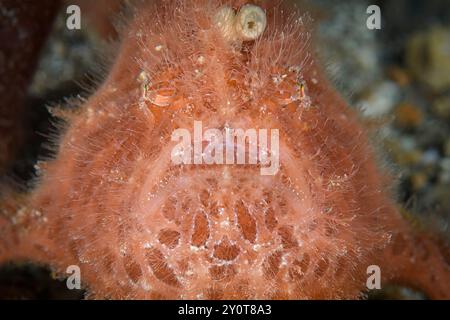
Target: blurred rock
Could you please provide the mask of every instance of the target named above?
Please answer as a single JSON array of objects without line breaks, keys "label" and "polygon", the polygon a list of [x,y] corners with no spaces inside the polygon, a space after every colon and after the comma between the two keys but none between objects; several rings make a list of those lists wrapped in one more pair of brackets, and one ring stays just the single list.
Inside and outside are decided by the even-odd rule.
[{"label": "blurred rock", "polygon": [[37,97],[43,96],[50,91],[58,90],[66,83],[82,82],[86,80],[86,75],[93,70],[98,62],[97,52],[100,47],[90,35],[89,31],[86,27],[79,30],[69,30],[66,26],[66,14],[64,9],[59,14],[51,35],[45,48],[37,70],[30,88],[30,93]]},{"label": "blurred rock", "polygon": [[[444,96],[434,100],[432,108],[433,113],[437,116],[444,119],[450,120],[450,96]],[[450,79],[450,74],[448,76]]]},{"label": "blurred rock", "polygon": [[361,106],[363,115],[368,118],[373,118],[382,116],[387,114],[391,112],[393,108],[398,102],[401,96],[400,89],[394,82],[390,81],[384,81],[370,87],[369,91],[362,95],[358,102]]},{"label": "blurred rock", "polygon": [[424,188],[428,181],[428,178],[426,173],[422,172],[416,172],[418,173],[414,173],[410,178],[410,182],[412,187],[414,191],[417,191],[423,188]]},{"label": "blurred rock", "polygon": [[438,150],[434,149],[428,149],[430,150],[426,150],[422,155],[422,159],[421,160],[424,165],[428,165],[428,166],[432,165],[437,164],[440,159],[440,156]]},{"label": "blurred rock", "polygon": [[404,87],[410,84],[411,80],[409,75],[406,70],[398,66],[393,65],[395,66],[390,66],[387,70],[387,74],[389,78],[401,87]]},{"label": "blurred rock", "polygon": [[418,33],[412,36],[408,42],[406,48],[406,63],[410,72],[415,78],[429,87],[436,92],[442,92],[450,87],[450,30],[442,27],[434,27],[427,31]]},{"label": "blurred rock", "polygon": [[446,141],[444,147],[444,152],[445,156],[450,157],[450,136]]},{"label": "blurred rock", "polygon": [[370,3],[366,0],[331,1],[321,0],[314,1],[314,5],[321,7],[327,16],[325,20],[320,23],[318,35],[320,39],[318,52],[322,57],[338,87],[348,96],[359,93],[368,87],[375,81],[380,78],[381,73],[380,62],[380,46],[377,40],[377,32],[367,28],[366,23],[367,15],[366,10]]},{"label": "blurred rock", "polygon": [[421,160],[422,156],[422,152],[417,147],[414,140],[405,137],[400,140],[392,138],[387,138],[385,141],[385,148],[389,153],[394,161],[398,164],[402,166],[412,166],[418,164]]},{"label": "blurred rock", "polygon": [[[450,184],[450,157],[446,157],[448,158],[444,158],[440,163],[441,172],[439,178],[441,183],[448,184]],[[450,188],[448,191],[448,197],[450,197]]]},{"label": "blurred rock", "polygon": [[400,127],[405,128],[415,128],[419,126],[422,122],[423,118],[423,114],[421,110],[416,106],[412,104],[408,103],[402,103],[396,107],[395,112],[396,122]]}]

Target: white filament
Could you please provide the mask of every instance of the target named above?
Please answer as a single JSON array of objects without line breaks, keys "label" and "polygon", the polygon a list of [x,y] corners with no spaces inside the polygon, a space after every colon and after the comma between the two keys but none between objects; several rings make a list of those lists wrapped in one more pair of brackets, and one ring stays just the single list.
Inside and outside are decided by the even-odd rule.
[{"label": "white filament", "polygon": [[219,29],[226,40],[231,41],[235,39],[236,35],[234,27],[235,17],[235,13],[233,9],[231,7],[227,6],[222,6],[218,11],[215,16],[214,21],[216,25]]}]

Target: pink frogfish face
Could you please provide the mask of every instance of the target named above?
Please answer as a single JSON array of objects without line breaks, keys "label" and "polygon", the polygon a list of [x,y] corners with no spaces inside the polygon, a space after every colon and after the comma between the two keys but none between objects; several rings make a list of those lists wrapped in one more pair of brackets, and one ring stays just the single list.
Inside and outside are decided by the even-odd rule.
[{"label": "pink frogfish face", "polygon": [[38,256],[56,260],[59,267],[77,263],[93,296],[120,298],[217,299],[349,298],[358,296],[366,282],[366,266],[377,263],[377,254],[389,240],[389,216],[393,210],[390,200],[383,194],[383,182],[356,116],[329,84],[313,54],[307,18],[300,12],[265,2],[250,4],[209,1],[177,2],[139,5],[129,26],[124,31],[116,60],[109,75],[98,91],[85,102],[78,113],[71,116],[56,159],[43,167],[42,182],[31,203],[47,217],[35,237],[53,250],[40,249]]}]

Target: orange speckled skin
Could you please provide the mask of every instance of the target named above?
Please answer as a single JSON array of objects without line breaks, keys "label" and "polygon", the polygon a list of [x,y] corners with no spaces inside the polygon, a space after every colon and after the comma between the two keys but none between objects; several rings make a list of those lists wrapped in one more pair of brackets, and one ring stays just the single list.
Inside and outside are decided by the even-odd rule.
[{"label": "orange speckled skin", "polygon": [[[308,23],[290,8],[266,2],[259,3],[266,10],[268,25],[262,36],[253,42],[227,43],[211,20],[221,3],[214,1],[175,1],[137,5],[131,24],[124,31],[119,54],[105,82],[77,113],[68,115],[68,126],[61,138],[56,159],[42,165],[39,184],[15,214],[13,209],[1,221],[0,261],[26,259],[49,264],[62,273],[70,265],[80,265],[83,282],[92,298],[197,299],[356,299],[365,289],[368,265],[381,266],[383,283],[392,280],[417,286],[433,298],[449,298],[450,292],[449,248],[428,237],[411,232],[385,191],[390,180],[378,169],[364,131],[355,114],[326,80],[309,47]],[[170,157],[172,148],[171,133],[177,128],[192,128],[194,120],[203,121],[203,126],[210,128],[272,128],[280,130],[280,170],[275,176],[262,176],[257,165],[173,165]],[[137,79],[143,70],[154,84],[163,83],[176,92],[168,107],[160,107],[147,100],[143,105],[141,84]],[[305,92],[299,92],[301,82]]]}]

